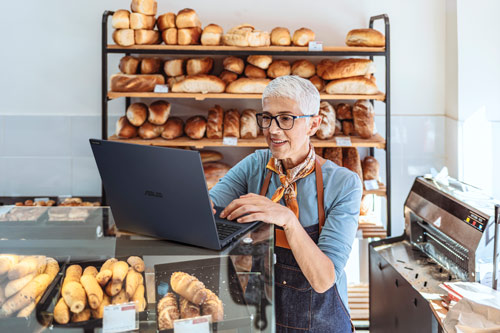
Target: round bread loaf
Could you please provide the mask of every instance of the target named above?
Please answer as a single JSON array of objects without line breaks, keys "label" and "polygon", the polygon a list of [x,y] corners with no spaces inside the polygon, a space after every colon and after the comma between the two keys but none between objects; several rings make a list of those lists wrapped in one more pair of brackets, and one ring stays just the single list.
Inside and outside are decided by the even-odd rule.
[{"label": "round bread loaf", "polygon": [[379,162],[372,156],[366,156],[363,161],[362,163],[363,175],[363,179],[366,180],[377,180],[378,182],[379,176]]},{"label": "round bread loaf", "polygon": [[138,30],[134,30],[134,32],[135,44],[140,45],[150,45],[157,44],[161,41],[161,37],[158,31],[156,30],[149,30],[142,29]]},{"label": "round bread loaf", "polygon": [[140,60],[134,57],[130,56],[125,56],[120,59],[119,66],[120,71],[125,74],[137,74],[138,67],[140,63]]},{"label": "round bread loaf", "polygon": [[140,68],[141,74],[153,74],[160,73],[161,66],[163,61],[159,58],[153,57],[151,58],[142,58],[141,61]]},{"label": "round bread loaf", "polygon": [[130,123],[127,119],[127,117],[123,116],[124,117],[120,117],[116,124],[116,133],[117,137],[123,139],[127,139],[132,138],[137,136],[137,128],[130,124]]},{"label": "round bread loaf", "polygon": [[222,40],[223,30],[219,25],[214,24],[210,24],[204,28],[201,37],[201,44],[204,45],[211,46],[220,45]]},{"label": "round bread loaf", "polygon": [[244,61],[240,58],[232,56],[228,56],[230,57],[226,57],[223,61],[223,67],[225,70],[233,72],[237,74],[242,74],[244,70]]},{"label": "round bread loaf", "polygon": [[171,104],[165,101],[160,100],[152,103],[149,107],[149,113],[148,120],[151,124],[156,125],[161,125],[165,124],[170,114],[171,108]]},{"label": "round bread loaf", "polygon": [[176,28],[175,22],[176,18],[176,14],[171,12],[158,16],[157,21],[157,26],[160,31],[163,31],[168,29],[169,28]]},{"label": "round bread loaf", "polygon": [[164,127],[163,131],[161,134],[162,138],[167,139],[174,139],[183,135],[184,131],[183,132],[184,124],[184,123],[182,119],[178,117],[169,117],[167,121],[163,127]]},{"label": "round bread loaf", "polygon": [[291,45],[291,37],[290,33],[288,29],[284,27],[275,27],[271,32],[271,43],[272,45],[283,46],[287,46]]},{"label": "round bread loaf", "polygon": [[356,135],[354,127],[354,124],[352,120],[343,120],[342,123],[342,128],[344,135],[348,136],[352,136]]},{"label": "round bread loaf", "polygon": [[320,139],[324,139],[323,140],[332,138],[335,132],[335,124],[336,120],[335,115],[335,110],[330,103],[326,101],[321,101],[320,106],[319,114],[322,118],[320,126],[315,135]]},{"label": "round bread loaf", "polygon": [[197,139],[201,139],[204,137],[206,130],[207,123],[206,119],[202,116],[194,116],[189,118],[186,122],[185,129],[184,129],[186,134],[189,138],[197,140]]},{"label": "round bread loaf", "polygon": [[223,70],[219,76],[220,80],[221,79],[227,84],[228,84],[238,79],[238,74],[229,71]]},{"label": "round bread loaf", "polygon": [[267,73],[268,77],[272,78],[276,78],[281,76],[290,75],[291,73],[291,67],[289,62],[285,60],[274,60],[271,64],[267,70]]},{"label": "round bread loaf", "polygon": [[317,75],[314,75],[309,79],[318,90],[320,92],[324,91],[323,90],[325,85],[324,80]]},{"label": "round bread loaf", "polygon": [[126,115],[126,116],[129,122],[134,126],[140,126],[146,121],[148,113],[148,107],[143,103],[133,103],[127,108]]},{"label": "round bread loaf", "polygon": [[247,62],[255,66],[264,70],[268,69],[269,66],[272,62],[272,56],[268,55],[251,55],[247,57]]},{"label": "round bread loaf", "polygon": [[307,28],[302,27],[294,32],[292,40],[294,45],[297,46],[308,46],[309,42],[315,40],[315,33],[311,30]]},{"label": "round bread loaf", "polygon": [[165,61],[164,66],[164,70],[167,76],[171,76],[173,77],[177,76],[184,75],[184,67],[185,59],[171,59],[173,60],[169,60]]},{"label": "round bread loaf", "polygon": [[188,75],[207,74],[208,74],[212,71],[213,65],[214,62],[212,58],[208,57],[204,57],[206,58],[199,58],[189,59],[187,62],[186,67],[186,71]]},{"label": "round bread loaf", "polygon": [[200,44],[200,39],[201,33],[202,31],[200,27],[193,27],[191,28],[178,28],[177,35],[177,43],[180,45],[193,45]]},{"label": "round bread loaf", "polygon": [[336,113],[337,119],[344,120],[352,120],[353,118],[351,107],[349,104],[345,103],[339,103],[336,107]]},{"label": "round bread loaf", "polygon": [[186,8],[179,11],[176,17],[176,27],[180,29],[181,28],[186,28],[201,27],[201,22],[197,14],[194,10],[189,8]]},{"label": "round bread loaf", "polygon": [[292,75],[296,75],[301,77],[304,78],[309,78],[315,75],[316,71],[315,65],[313,64],[309,61],[305,59],[301,59],[294,62],[291,68]]},{"label": "round bread loaf", "polygon": [[146,121],[143,125],[139,127],[138,132],[139,136],[143,139],[147,139],[147,140],[156,138],[160,136],[163,131],[163,127],[164,126],[151,124],[150,122]]},{"label": "round bread loaf", "polygon": [[115,29],[129,29],[130,27],[130,12],[127,10],[118,10],[116,11],[115,11],[112,17],[112,27]]},{"label": "round bread loaf", "polygon": [[266,71],[260,68],[250,64],[248,64],[245,68],[244,75],[250,78],[266,78]]},{"label": "round bread loaf", "polygon": [[134,30],[130,29],[118,29],[113,32],[112,36],[113,40],[117,45],[124,46],[131,46],[135,44]]},{"label": "round bread loaf", "polygon": [[162,37],[162,39],[166,45],[177,45],[177,37],[178,33],[177,28],[168,28],[165,30],[163,30],[161,35]]}]

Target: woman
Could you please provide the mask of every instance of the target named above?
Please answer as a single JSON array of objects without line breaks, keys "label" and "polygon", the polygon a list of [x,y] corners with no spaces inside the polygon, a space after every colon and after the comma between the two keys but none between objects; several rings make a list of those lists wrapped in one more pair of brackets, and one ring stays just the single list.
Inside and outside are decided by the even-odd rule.
[{"label": "woman", "polygon": [[262,102],[263,111],[257,114],[257,123],[263,130],[269,149],[256,151],[234,166],[209,193],[215,206],[225,207],[220,216],[243,223],[261,221],[275,225],[275,251],[277,258],[275,269],[275,295],[276,331],[281,332],[348,332],[352,330],[347,305],[347,287],[344,269],[356,233],[362,190],[360,179],[356,174],[316,155],[309,139],[318,129],[322,119],[318,115],[320,100],[319,92],[310,81],[296,76],[282,76],[270,82],[263,93]]}]

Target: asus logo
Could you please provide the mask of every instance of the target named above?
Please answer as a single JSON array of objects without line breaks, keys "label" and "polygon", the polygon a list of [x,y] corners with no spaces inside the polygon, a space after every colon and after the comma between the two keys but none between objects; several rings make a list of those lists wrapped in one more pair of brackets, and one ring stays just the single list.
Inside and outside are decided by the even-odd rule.
[{"label": "asus logo", "polygon": [[161,192],[157,192],[146,190],[144,194],[146,196],[161,198],[163,198],[163,194]]}]

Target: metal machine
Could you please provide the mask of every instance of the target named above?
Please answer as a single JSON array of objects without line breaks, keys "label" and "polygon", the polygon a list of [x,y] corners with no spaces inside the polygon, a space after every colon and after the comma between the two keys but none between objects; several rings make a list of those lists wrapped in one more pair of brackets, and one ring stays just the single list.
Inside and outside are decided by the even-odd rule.
[{"label": "metal machine", "polygon": [[405,232],[401,237],[390,238],[370,243],[369,251],[370,267],[370,332],[438,332],[439,328],[428,303],[429,299],[435,299],[445,292],[438,286],[444,281],[476,281],[492,287],[494,232],[495,221],[494,215],[495,201],[479,189],[450,178],[443,183],[430,178],[417,177],[407,198],[404,209],[405,223]]}]

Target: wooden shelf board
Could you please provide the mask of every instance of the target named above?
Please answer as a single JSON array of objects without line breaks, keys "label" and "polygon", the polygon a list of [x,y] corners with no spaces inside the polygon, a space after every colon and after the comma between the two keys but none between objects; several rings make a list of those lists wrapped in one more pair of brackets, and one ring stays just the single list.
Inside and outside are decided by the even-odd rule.
[{"label": "wooden shelf board", "polygon": [[[107,95],[109,99],[114,99],[124,97],[147,98],[185,98],[199,100],[199,101],[207,99],[261,99],[263,94],[243,94],[221,93],[175,93],[171,92],[167,93],[141,92],[117,92],[109,91]],[[322,93],[320,95],[322,100],[347,100],[370,99],[384,101],[385,99],[385,94],[381,92],[377,94],[371,95],[349,94],[339,94],[333,95]]]},{"label": "wooden shelf board", "polygon": [[[185,136],[170,140],[159,138],[148,140],[138,138],[126,139],[119,139],[114,135],[108,138],[113,141],[120,141],[130,143],[148,145],[172,147],[186,147],[186,146],[199,148],[208,147],[221,147],[219,146],[232,147],[227,145],[224,145],[222,139],[210,139],[206,138],[198,140],[193,140]],[[371,139],[362,139],[358,137],[351,137],[351,142],[354,147],[372,147],[381,149],[385,149],[385,141],[379,134],[375,134]],[[257,147],[264,148],[268,146],[263,136],[260,136],[255,139],[239,139],[237,145],[239,147]],[[337,147],[336,140],[322,140],[315,138],[311,138],[312,144],[316,147]]]},{"label": "wooden shelf board", "polygon": [[378,196],[386,196],[387,190],[385,184],[379,182],[379,189],[375,190],[364,190],[363,193],[365,195],[370,194],[374,194]]}]

